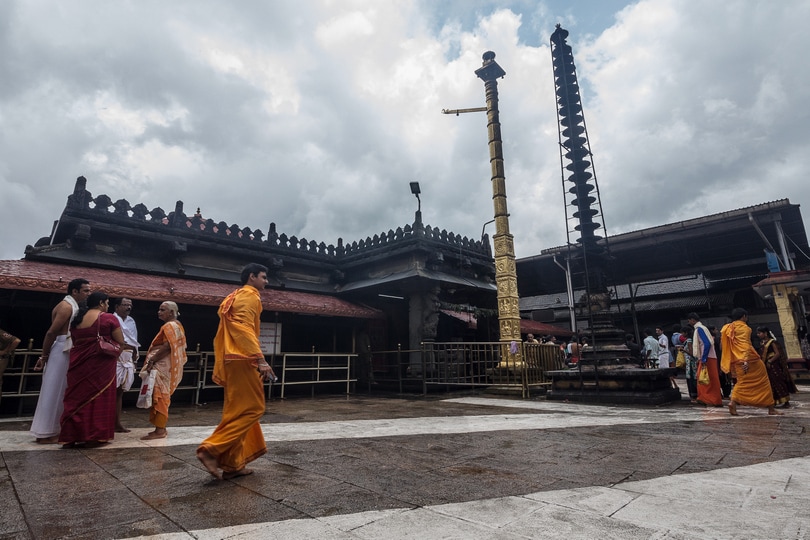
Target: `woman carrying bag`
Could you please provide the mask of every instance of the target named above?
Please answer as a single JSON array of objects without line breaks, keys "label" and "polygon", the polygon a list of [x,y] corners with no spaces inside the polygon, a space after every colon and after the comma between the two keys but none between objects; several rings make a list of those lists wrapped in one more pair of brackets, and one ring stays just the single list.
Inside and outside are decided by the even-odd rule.
[{"label": "woman carrying bag", "polygon": [[118,321],[114,315],[106,312],[109,304],[108,296],[102,292],[93,292],[87,299],[86,308],[81,308],[71,325],[70,332],[73,344],[70,350],[70,361],[67,374],[67,386],[64,397],[64,409],[60,422],[59,442],[65,448],[70,448],[82,443],[85,447],[100,446],[114,439],[116,414],[116,372],[117,358],[121,348],[125,343]]},{"label": "woman carrying bag", "polygon": [[161,304],[158,311],[158,318],[165,322],[151,344],[146,355],[145,364],[140,373],[141,380],[146,381],[154,371],[154,382],[152,390],[149,422],[155,426],[155,430],[140,438],[143,440],[164,439],[167,435],[168,412],[171,401],[171,396],[178,386],[183,376],[183,367],[187,361],[185,332],[182,325],[177,319],[179,313],[177,304],[168,300]]}]

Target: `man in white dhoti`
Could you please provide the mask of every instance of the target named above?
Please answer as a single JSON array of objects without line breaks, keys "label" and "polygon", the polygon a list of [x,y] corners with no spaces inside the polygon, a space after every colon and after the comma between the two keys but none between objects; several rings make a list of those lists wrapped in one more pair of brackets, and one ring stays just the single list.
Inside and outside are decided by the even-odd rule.
[{"label": "man in white dhoti", "polygon": [[71,344],[69,330],[70,323],[79,311],[79,304],[85,302],[91,291],[89,283],[86,279],[76,278],[69,283],[67,289],[68,295],[52,309],[52,323],[44,337],[41,356],[34,367],[34,371],[44,371],[38,401],[30,431],[36,438],[36,442],[42,444],[52,444],[57,442],[60,429],[60,420],[63,410],[63,402],[67,381],[67,372],[69,365]]},{"label": "man in white dhoti", "polygon": [[130,389],[134,381],[135,364],[139,358],[138,350],[139,346],[137,329],[135,321],[130,315],[132,308],[132,300],[127,298],[121,298],[115,307],[115,316],[119,320],[126,345],[122,349],[118,359],[116,370],[117,376],[116,417],[115,428],[116,432],[126,433],[131,431],[122,425],[121,421],[123,397],[124,393]]}]

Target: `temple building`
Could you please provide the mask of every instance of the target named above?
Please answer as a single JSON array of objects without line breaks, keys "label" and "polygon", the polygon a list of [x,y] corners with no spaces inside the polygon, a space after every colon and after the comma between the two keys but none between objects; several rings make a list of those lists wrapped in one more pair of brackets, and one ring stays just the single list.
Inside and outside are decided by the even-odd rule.
[{"label": "temple building", "polygon": [[[725,212],[616,235],[609,236],[611,258],[606,266],[611,300],[610,307],[620,327],[639,338],[643,328],[659,326],[668,331],[675,325],[685,325],[687,312],[698,312],[705,324],[720,327],[729,321],[728,316],[733,308],[742,307],[748,311],[750,326],[768,325],[786,346],[789,356],[796,360],[796,373],[807,377],[807,366],[799,346],[799,336],[807,327],[807,306],[810,301],[810,248],[799,205],[783,199]],[[584,289],[566,286],[567,247],[561,246],[543,250],[540,254],[517,260],[522,315],[547,324],[563,325],[573,320],[572,313],[581,307]]]},{"label": "temple building", "polygon": [[[23,261],[0,261],[0,318],[11,321],[16,333],[40,340],[49,305],[59,301],[69,280],[82,276],[113,297],[127,296],[143,307],[132,313],[147,336],[160,322],[149,320],[160,301],[173,300],[181,306],[190,342],[209,348],[217,324],[216,309],[224,296],[239,284],[239,272],[246,263],[257,262],[268,267],[269,286],[262,296],[265,319],[282,324],[281,348],[292,351],[352,351],[354,335],[361,330],[368,332],[374,348],[418,348],[422,340],[448,340],[472,337],[453,334],[454,324],[438,325],[442,309],[453,317],[458,312],[488,313],[495,305],[494,266],[488,237],[472,240],[421,223],[420,214],[412,224],[346,244],[340,238],[336,246],[278,233],[272,222],[266,232],[204,218],[199,211],[188,216],[180,200],[170,212],[101,195],[94,197],[87,189],[87,179],[80,177],[50,235],[27,247]],[[485,325],[477,325],[483,338],[490,329]]]},{"label": "temple building", "polygon": [[[89,280],[93,289],[134,300],[133,312],[144,348],[160,327],[156,308],[167,299],[178,303],[191,352],[210,352],[218,321],[215,311],[224,297],[239,285],[239,272],[246,263],[257,262],[269,267],[269,288],[263,292],[262,334],[270,353],[358,353],[361,343],[374,352],[373,367],[382,382],[390,366],[378,363],[378,352],[401,353],[398,376],[419,379],[421,366],[420,347],[429,342],[498,342],[498,327],[494,263],[488,236],[473,240],[423,224],[418,211],[413,223],[357,241],[332,245],[279,233],[272,222],[266,232],[203,217],[199,210],[188,216],[180,200],[170,212],[90,193],[85,178],[79,178],[50,234],[26,248],[24,259],[0,261],[0,326],[24,340],[19,350],[40,348],[53,306],[65,295],[67,283],[78,276]],[[606,265],[612,300],[610,306],[623,330],[632,334],[647,326],[680,324],[688,311],[698,311],[707,323],[724,324],[731,307],[744,307],[750,311],[752,324],[766,324],[778,331],[794,358],[798,347],[796,336],[804,322],[810,249],[798,205],[783,200],[610,237],[611,258]],[[562,341],[572,335],[572,315],[584,291],[568,289],[565,268],[566,249],[563,245],[517,261],[522,334],[555,335]],[[38,386],[13,375],[26,370],[18,356],[4,379],[2,412],[31,410]],[[17,395],[26,404],[8,404],[6,397]],[[199,379],[188,383],[188,389],[205,386]]]}]

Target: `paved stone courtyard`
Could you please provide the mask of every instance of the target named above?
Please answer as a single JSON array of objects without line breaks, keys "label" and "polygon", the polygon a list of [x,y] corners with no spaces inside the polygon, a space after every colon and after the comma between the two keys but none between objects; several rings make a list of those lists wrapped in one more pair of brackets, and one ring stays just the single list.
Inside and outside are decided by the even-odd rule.
[{"label": "paved stone courtyard", "polygon": [[252,464],[254,475],[227,481],[214,481],[195,459],[195,447],[219,421],[220,404],[172,407],[167,440],[139,441],[149,429],[145,410],[125,409],[124,424],[134,429],[104,448],[67,450],[34,444],[27,431],[30,417],[0,421],[1,482],[0,538],[42,539],[63,538],[259,539],[276,538],[368,539],[373,538],[618,538],[700,539],[709,538],[810,538],[810,442],[810,387],[802,387],[783,416],[769,417],[764,410],[742,407],[738,417],[730,417],[726,408],[703,408],[683,402],[657,407],[588,405],[465,393],[427,396],[301,398],[269,401],[263,426],[270,452]]}]

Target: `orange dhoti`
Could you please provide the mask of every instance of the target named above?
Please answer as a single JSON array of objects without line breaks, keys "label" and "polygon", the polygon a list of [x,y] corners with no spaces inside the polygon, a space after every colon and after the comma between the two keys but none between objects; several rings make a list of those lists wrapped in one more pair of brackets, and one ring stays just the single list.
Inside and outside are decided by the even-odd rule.
[{"label": "orange dhoti", "polygon": [[186,340],[183,325],[178,321],[174,320],[165,323],[152,342],[146,357],[145,365],[140,374],[141,379],[145,380],[149,372],[147,366],[151,365],[156,374],[153,390],[152,405],[150,409],[150,422],[157,428],[165,429],[168,422],[168,414],[172,394],[177,388],[183,377],[183,367],[187,363]]},{"label": "orange dhoti", "polygon": [[697,401],[703,404],[713,406],[722,406],[722,395],[719,375],[718,362],[716,358],[710,358],[705,362],[698,362],[698,367],[697,376],[699,381],[702,370],[708,370],[709,378],[709,384],[697,384]]},{"label": "orange dhoti", "polygon": [[722,344],[722,358],[721,367],[725,373],[735,372],[736,376],[736,381],[731,393],[731,401],[739,404],[760,407],[771,407],[775,404],[766,368],[758,353],[753,347],[750,340],[751,330],[746,323],[736,320],[724,326],[721,332]]},{"label": "orange dhoti", "polygon": [[198,450],[206,450],[217,460],[219,468],[227,472],[234,472],[243,469],[246,464],[256,459],[267,452],[264,436],[259,422],[265,412],[265,400],[263,386],[255,364],[249,360],[236,360],[225,363],[223,367],[227,373],[228,383],[224,388],[225,395],[221,422],[210,436],[202,442]]},{"label": "orange dhoti", "polygon": [[764,362],[758,359],[748,359],[748,372],[746,373],[738,365],[736,370],[737,380],[731,392],[731,400],[739,404],[760,407],[769,407],[774,405],[774,399],[766,369]]}]

